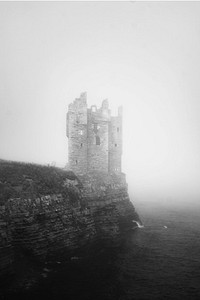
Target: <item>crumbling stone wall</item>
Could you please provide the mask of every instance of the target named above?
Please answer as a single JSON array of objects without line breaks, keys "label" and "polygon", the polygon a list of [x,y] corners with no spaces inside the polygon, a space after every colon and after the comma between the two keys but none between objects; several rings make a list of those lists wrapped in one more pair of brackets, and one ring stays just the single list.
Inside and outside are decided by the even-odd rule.
[{"label": "crumbling stone wall", "polygon": [[118,111],[118,116],[116,117],[111,117],[111,121],[109,124],[109,164],[108,162],[109,172],[112,173],[120,173],[121,171],[121,166],[122,146],[122,108],[120,107]]},{"label": "crumbling stone wall", "polygon": [[83,92],[79,98],[75,99],[75,101],[69,105],[68,109],[67,118],[67,137],[69,138],[68,145],[68,160],[71,171],[72,169],[76,173],[83,173],[87,172],[87,150],[88,146],[87,139],[87,109],[86,96]]},{"label": "crumbling stone wall", "polygon": [[116,173],[121,173],[122,139],[122,108],[119,108],[118,112],[118,116],[112,117],[107,98],[102,102],[102,106],[98,109],[94,104],[91,108],[87,108],[87,97],[85,92],[80,97],[76,99],[68,106],[67,121],[68,153],[69,168],[77,174],[84,174],[88,172],[97,171]]},{"label": "crumbling stone wall", "polygon": [[96,109],[96,106],[94,110],[92,109],[94,108],[88,109],[88,146],[87,163],[88,167],[87,171],[89,172],[97,170],[105,172],[108,172],[108,141],[109,137],[108,126],[108,122],[110,119],[110,113],[106,107],[102,113],[102,109]]}]

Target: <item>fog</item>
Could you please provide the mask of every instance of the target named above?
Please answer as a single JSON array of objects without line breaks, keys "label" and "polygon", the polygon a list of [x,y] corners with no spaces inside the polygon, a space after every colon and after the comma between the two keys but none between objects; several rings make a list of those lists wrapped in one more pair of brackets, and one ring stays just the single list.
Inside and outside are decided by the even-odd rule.
[{"label": "fog", "polygon": [[119,105],[123,105],[123,172],[126,173],[130,193],[137,199],[168,201],[198,201],[200,193],[200,120],[199,116],[200,106],[200,86],[199,82],[200,74],[200,2],[126,2],[0,2],[0,158],[46,164],[53,163],[60,167],[66,166],[67,158],[66,116],[68,104],[83,92],[87,91],[89,106],[96,103],[99,107],[103,99],[108,98],[113,115]]}]

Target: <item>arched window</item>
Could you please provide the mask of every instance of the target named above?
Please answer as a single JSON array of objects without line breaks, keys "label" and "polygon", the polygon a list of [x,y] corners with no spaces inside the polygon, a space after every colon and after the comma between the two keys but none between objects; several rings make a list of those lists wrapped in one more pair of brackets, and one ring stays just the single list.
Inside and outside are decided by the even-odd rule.
[{"label": "arched window", "polygon": [[100,128],[100,127],[97,123],[93,123],[92,125],[94,133],[97,134],[97,133]]},{"label": "arched window", "polygon": [[98,136],[96,136],[96,145],[100,145],[100,137]]}]

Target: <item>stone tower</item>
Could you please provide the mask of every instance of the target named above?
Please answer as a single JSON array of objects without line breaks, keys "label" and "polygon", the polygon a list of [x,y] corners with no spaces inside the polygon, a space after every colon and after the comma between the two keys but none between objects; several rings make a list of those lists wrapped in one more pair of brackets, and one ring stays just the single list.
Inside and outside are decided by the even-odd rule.
[{"label": "stone tower", "polygon": [[82,93],[79,98],[77,98],[68,106],[67,119],[68,155],[69,168],[77,174],[82,174],[94,171],[99,171],[109,173],[121,173],[122,139],[122,108],[118,108],[118,116],[111,116],[111,113],[107,99],[102,102],[102,106],[98,109],[95,104],[90,107],[92,108],[87,108],[87,97],[86,93]]}]

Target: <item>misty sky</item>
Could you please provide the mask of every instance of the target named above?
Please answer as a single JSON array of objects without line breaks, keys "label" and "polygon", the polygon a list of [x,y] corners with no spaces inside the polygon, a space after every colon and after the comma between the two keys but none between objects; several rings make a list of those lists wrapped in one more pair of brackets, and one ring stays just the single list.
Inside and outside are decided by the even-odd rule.
[{"label": "misty sky", "polygon": [[113,114],[116,113],[118,105],[123,105],[124,112],[123,129],[123,170],[127,175],[130,190],[139,198],[145,195],[153,197],[191,199],[200,195],[200,75],[200,2],[195,2],[0,2],[0,158],[12,160],[26,161],[47,164],[55,161],[58,166],[64,166],[67,160],[66,115],[68,104],[86,90],[88,95],[88,105],[96,104],[100,105],[103,99],[108,98]]}]

